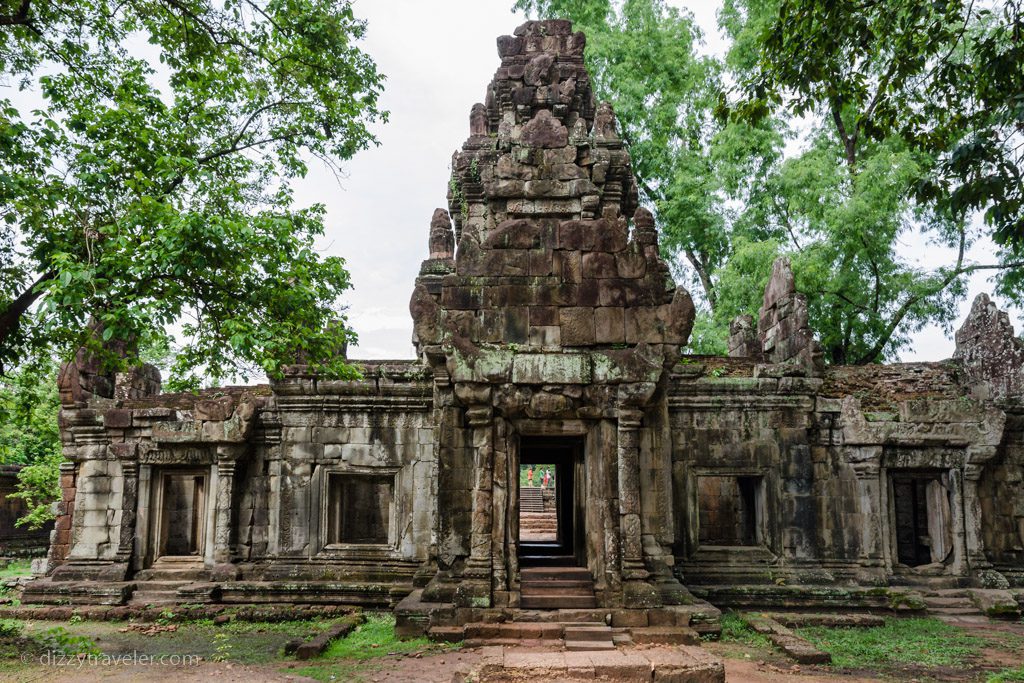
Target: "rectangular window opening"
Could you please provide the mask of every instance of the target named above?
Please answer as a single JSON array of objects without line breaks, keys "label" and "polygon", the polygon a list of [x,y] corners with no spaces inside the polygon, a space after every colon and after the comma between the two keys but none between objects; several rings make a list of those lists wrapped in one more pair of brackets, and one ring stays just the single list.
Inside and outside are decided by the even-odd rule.
[{"label": "rectangular window opening", "polygon": [[763,545],[764,495],[763,476],[726,476],[710,475],[697,477],[698,496],[699,532],[698,541],[700,545],[719,546],[750,546]]},{"label": "rectangular window opening", "polygon": [[328,481],[328,497],[327,544],[370,544],[381,545],[388,544],[394,492],[394,475],[346,474],[330,474]]}]

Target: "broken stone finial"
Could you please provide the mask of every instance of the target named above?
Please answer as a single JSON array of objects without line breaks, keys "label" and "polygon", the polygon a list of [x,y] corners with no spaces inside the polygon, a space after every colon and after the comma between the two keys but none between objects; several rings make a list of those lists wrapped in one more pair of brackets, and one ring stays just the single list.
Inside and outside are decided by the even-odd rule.
[{"label": "broken stone finial", "polygon": [[433,214],[430,225],[429,247],[431,259],[450,259],[454,257],[455,242],[449,213],[444,208],[436,208]]},{"label": "broken stone finial", "polygon": [[794,276],[788,259],[780,256],[774,262],[771,276],[767,284],[758,318],[758,338],[764,358],[768,363],[776,365],[788,364],[800,367],[810,375],[819,375],[823,370],[824,365],[821,347],[809,325],[808,305],[806,297],[796,291]]},{"label": "broken stone finial", "polygon": [[478,103],[471,108],[470,117],[470,135],[474,137],[487,136],[488,134],[487,109],[484,104]]},{"label": "broken stone finial", "polygon": [[636,243],[642,246],[657,245],[657,231],[655,225],[655,219],[649,210],[643,207],[638,207],[634,213],[633,219],[634,227],[634,239]]},{"label": "broken stone finial", "polygon": [[972,392],[977,398],[990,399],[1014,397],[1024,395],[1024,343],[1017,336],[1007,313],[1000,310],[987,294],[982,293],[977,296],[965,321],[955,335],[956,349],[953,357],[962,361],[966,373],[971,380]]},{"label": "broken stone finial", "polygon": [[736,358],[743,358],[741,357],[760,359],[761,355],[761,347],[757,337],[755,323],[752,315],[747,314],[736,317],[730,322],[728,344],[728,356]]},{"label": "broken stone finial", "polygon": [[795,294],[795,281],[789,259],[780,256],[774,261],[771,275],[765,289],[763,300],[763,309],[770,309],[778,302],[789,298]]},{"label": "broken stone finial", "polygon": [[617,121],[611,104],[607,102],[601,102],[597,107],[594,119],[593,132],[595,140],[612,141],[616,141],[620,139],[617,132]]}]

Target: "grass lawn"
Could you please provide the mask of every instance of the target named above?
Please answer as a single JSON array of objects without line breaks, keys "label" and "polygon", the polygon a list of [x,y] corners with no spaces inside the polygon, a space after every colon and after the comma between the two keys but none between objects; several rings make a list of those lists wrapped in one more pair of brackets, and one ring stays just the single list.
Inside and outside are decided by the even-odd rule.
[{"label": "grass lawn", "polygon": [[771,650],[773,646],[767,637],[755,631],[734,612],[723,612],[721,620],[721,633],[720,642],[728,644],[736,644],[751,648]]},{"label": "grass lawn", "polygon": [[832,654],[833,667],[847,669],[866,669],[887,670],[906,665],[915,665],[925,667],[967,667],[989,641],[984,638],[966,633],[962,629],[932,618],[913,618],[903,619],[889,618],[882,627],[841,629],[818,627],[806,627],[795,630],[820,649]]},{"label": "grass lawn", "polygon": [[0,570],[0,580],[15,578],[22,576],[31,576],[31,560],[27,559],[19,559],[11,562],[5,567]]},{"label": "grass lawn", "polygon": [[287,672],[324,681],[344,680],[359,681],[362,674],[379,670],[382,661],[389,656],[425,654],[457,649],[460,644],[434,643],[423,637],[410,640],[399,640],[394,633],[395,619],[392,613],[367,613],[365,622],[346,637],[334,641],[314,664],[299,668],[291,668]]}]

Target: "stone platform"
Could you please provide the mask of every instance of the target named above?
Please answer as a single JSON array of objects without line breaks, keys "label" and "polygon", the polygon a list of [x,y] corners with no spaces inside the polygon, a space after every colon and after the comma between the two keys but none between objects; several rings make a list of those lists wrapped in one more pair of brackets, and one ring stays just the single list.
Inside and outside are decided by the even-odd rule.
[{"label": "stone platform", "polygon": [[493,646],[484,649],[484,662],[475,672],[481,681],[498,681],[528,679],[571,681],[600,679],[620,681],[653,681],[679,683],[716,683],[725,680],[724,664],[716,657],[698,647],[688,646],[676,646],[671,648],[621,649],[605,651],[551,652],[509,647]]}]

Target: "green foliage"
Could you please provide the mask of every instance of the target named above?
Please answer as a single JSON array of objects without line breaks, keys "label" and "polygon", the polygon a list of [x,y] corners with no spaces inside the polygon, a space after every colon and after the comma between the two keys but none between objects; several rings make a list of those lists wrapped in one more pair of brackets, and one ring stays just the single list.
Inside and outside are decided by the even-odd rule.
[{"label": "green foliage", "polygon": [[[567,17],[588,34],[586,57],[599,98],[612,101],[630,149],[644,202],[655,208],[665,255],[688,264],[704,295],[690,350],[699,353],[721,353],[732,317],[757,312],[774,257],[790,257],[799,290],[808,295],[811,321],[832,363],[864,363],[893,358],[925,324],[939,323],[949,329],[970,273],[986,269],[999,273],[1001,294],[1024,302],[1024,264],[1007,248],[991,263],[971,263],[966,252],[983,234],[969,212],[987,207],[989,223],[1006,233],[1020,217],[1022,150],[1017,126],[1024,115],[1021,43],[1008,38],[1019,33],[1019,0],[1008,4],[1002,19],[962,2],[823,3],[812,0],[726,0],[718,19],[731,44],[724,61],[697,54],[700,36],[690,16],[656,0],[519,0],[515,6],[542,17]],[[909,241],[949,249],[950,263],[927,270],[904,256]],[[740,84],[742,97],[730,96],[729,82]]]},{"label": "green foliage", "polygon": [[103,654],[93,640],[86,636],[73,634],[63,627],[58,626],[47,629],[40,634],[32,634],[32,638],[44,649],[71,656],[80,655],[98,655]]},{"label": "green foliage", "polygon": [[60,455],[60,445],[57,418],[59,407],[56,378],[57,374],[56,364],[46,358],[21,368],[16,372],[0,379],[0,464],[25,464],[43,461],[56,454]]},{"label": "green foliage", "polygon": [[932,618],[914,618],[910,619],[887,619],[883,627],[838,629],[821,627],[798,628],[798,633],[820,649],[832,655],[832,665],[841,668],[864,668],[891,669],[903,664],[914,664],[928,666],[964,666],[977,655],[986,640],[968,634],[959,628]]},{"label": "green foliage", "polygon": [[57,364],[46,357],[24,366],[0,380],[0,464],[18,464],[23,466],[19,474],[18,491],[10,497],[24,499],[30,511],[17,523],[35,529],[54,517],[50,505],[59,498],[59,466],[63,459],[58,428],[59,399],[57,393]]},{"label": "green foliage", "polygon": [[0,619],[0,638],[5,639],[17,638],[21,635],[24,629],[23,623],[14,619]]},{"label": "green foliage", "polygon": [[386,116],[377,106],[383,78],[357,44],[366,29],[348,1],[320,0],[144,0],[128,3],[78,0],[68,3],[25,2],[0,31],[0,68],[9,80],[39,93],[43,104],[31,111],[0,98],[0,264],[0,369],[8,370],[45,348],[65,356],[90,339],[85,324],[93,317],[103,326],[101,342],[162,340],[169,325],[178,324],[184,334],[172,370],[186,378],[198,367],[214,379],[263,371],[273,375],[299,355],[326,374],[351,377],[354,371],[335,352],[350,335],[337,299],[351,285],[342,258],[320,256],[314,242],[323,232],[324,206],[295,207],[290,182],[306,173],[308,160],[316,157],[332,168],[375,141],[367,125]]},{"label": "green foliage", "polygon": [[24,559],[22,560],[13,560],[5,567],[0,570],[0,580],[22,577],[27,577],[31,576],[31,560]]},{"label": "green foliage", "polygon": [[[727,0],[721,23],[733,40],[729,61],[746,97],[735,105],[731,119],[756,122],[767,116],[785,116],[811,123],[804,148],[773,169],[775,208],[766,215],[770,228],[793,259],[799,288],[810,296],[812,325],[820,332],[828,358],[835,363],[864,363],[890,358],[908,345],[910,334],[935,321],[948,329],[972,271],[993,270],[1001,280],[1001,294],[1022,301],[1021,265],[1011,248],[1000,251],[992,263],[971,263],[965,253],[982,233],[971,221],[973,211],[987,207],[989,223],[997,226],[996,237],[1013,246],[1005,231],[1021,214],[1010,195],[1019,195],[1021,150],[1006,120],[1021,120],[1020,100],[1009,96],[979,112],[978,79],[997,79],[980,46],[1021,19],[1019,9],[1008,8],[1007,23],[995,29],[990,13],[963,2],[921,3],[910,0],[867,4],[819,3],[808,0]],[[901,254],[908,240],[949,249],[950,263],[928,271]],[[1004,85],[1021,79],[1024,52],[990,46],[1010,73],[998,78]],[[968,148],[977,152],[970,164],[961,164]],[[978,142],[990,134],[999,139]]]},{"label": "green foliage", "polygon": [[743,7],[756,18],[745,39],[760,46],[744,50],[754,75],[746,82],[752,97],[746,108],[757,114],[785,104],[797,115],[824,110],[835,119],[848,159],[853,160],[860,140],[882,141],[896,136],[934,163],[918,177],[912,193],[925,204],[935,204],[959,218],[982,209],[997,241],[1020,251],[1024,244],[1024,193],[1021,173],[1024,163],[1020,132],[1024,119],[1024,48],[1020,39],[1024,26],[1021,0],[998,3],[890,1],[883,3],[822,3],[811,0],[758,0],[730,3],[733,23]]}]

